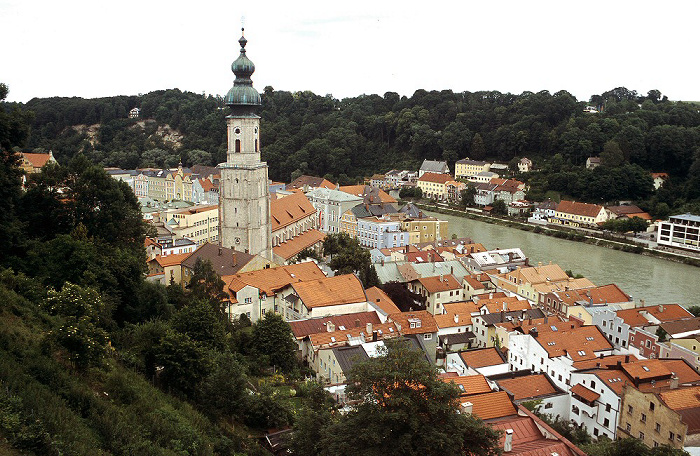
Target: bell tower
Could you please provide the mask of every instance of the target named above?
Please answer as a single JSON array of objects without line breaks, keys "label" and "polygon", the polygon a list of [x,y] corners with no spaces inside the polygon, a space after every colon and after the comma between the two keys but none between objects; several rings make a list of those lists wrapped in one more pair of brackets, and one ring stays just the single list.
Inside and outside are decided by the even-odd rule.
[{"label": "bell tower", "polygon": [[242,35],[239,41],[241,47],[239,56],[233,63],[231,67],[236,77],[233,86],[226,95],[225,102],[232,112],[227,117],[227,161],[218,165],[221,171],[219,219],[220,223],[220,243],[223,247],[232,248],[272,260],[270,212],[270,199],[268,183],[268,164],[261,161],[260,144],[260,117],[256,114],[262,102],[259,93],[253,88],[251,76],[255,70],[254,64],[246,55],[246,38]]}]

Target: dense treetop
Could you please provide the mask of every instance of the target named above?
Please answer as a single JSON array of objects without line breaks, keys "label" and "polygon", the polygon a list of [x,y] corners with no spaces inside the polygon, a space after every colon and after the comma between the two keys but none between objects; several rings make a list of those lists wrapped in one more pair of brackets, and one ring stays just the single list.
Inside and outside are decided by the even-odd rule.
[{"label": "dense treetop", "polygon": [[[273,180],[289,181],[292,175],[303,173],[324,176],[345,183],[391,168],[417,168],[423,159],[446,159],[453,167],[455,160],[466,157],[510,162],[526,155],[539,167],[549,165],[547,178],[532,174],[534,197],[541,197],[550,189],[578,199],[596,202],[619,199],[649,199],[652,195],[651,181],[637,178],[649,172],[667,172],[673,177],[668,184],[671,193],[651,202],[652,210],[659,201],[676,208],[700,197],[700,114],[696,104],[670,101],[655,89],[643,95],[622,87],[592,97],[589,102],[579,101],[566,91],[513,94],[494,91],[455,93],[449,90],[437,91],[418,90],[409,98],[390,91],[383,95],[365,95],[341,100],[308,92],[276,91],[268,85],[262,95],[262,150]],[[129,168],[141,166],[175,166],[181,159],[186,166],[197,163],[211,165],[225,161],[225,118],[228,112],[221,98],[170,89],[140,95],[92,99],[70,98],[33,99],[23,107],[36,113],[26,146],[53,150],[60,163],[81,151],[96,164]],[[608,170],[579,176],[588,156],[601,156]],[[591,191],[630,175],[635,176],[631,185],[617,187],[609,191]],[[140,106],[142,119],[128,119],[129,109]],[[586,104],[597,106],[599,114],[584,113]],[[9,111],[17,105],[6,105]]]}]

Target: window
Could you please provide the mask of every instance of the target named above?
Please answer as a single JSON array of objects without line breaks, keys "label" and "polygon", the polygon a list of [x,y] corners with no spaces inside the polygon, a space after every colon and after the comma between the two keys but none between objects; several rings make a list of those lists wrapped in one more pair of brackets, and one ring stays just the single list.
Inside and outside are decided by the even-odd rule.
[{"label": "window", "polygon": [[235,151],[236,153],[240,153],[241,151],[241,143],[240,139],[236,139],[235,142]]},{"label": "window", "polygon": [[597,428],[595,428],[593,432],[594,436],[598,436],[599,434],[599,432]]},{"label": "window", "polygon": [[644,422],[646,422],[646,414],[642,413],[641,417],[641,421]]},{"label": "window", "polygon": [[547,402],[544,407],[544,409],[548,409],[553,408],[553,403],[551,402]]},{"label": "window", "polygon": [[573,405],[572,408],[572,413],[576,415],[580,414],[579,413],[579,408],[577,406]]},{"label": "window", "polygon": [[639,432],[639,439],[643,440],[644,438],[645,437],[643,432]]},{"label": "window", "polygon": [[655,441],[653,441],[653,445],[654,447],[658,447],[659,445],[659,443]]},{"label": "window", "polygon": [[606,404],[606,412],[610,412],[611,410],[611,404]]},{"label": "window", "polygon": [[626,424],[626,431],[629,432],[631,431],[631,425],[628,421]]},{"label": "window", "polygon": [[669,432],[669,440],[673,441],[675,437],[675,436],[674,432]]},{"label": "window", "polygon": [[248,297],[244,299],[244,301],[247,305],[248,304],[252,303],[252,298],[250,297]]},{"label": "window", "polygon": [[432,335],[431,333],[427,333],[425,334],[424,335],[424,340],[430,340],[432,339]]},{"label": "window", "polygon": [[627,413],[630,414],[632,414],[634,410],[633,406],[629,405],[628,404],[628,409]]},{"label": "window", "polygon": [[654,411],[655,407],[655,404],[652,402],[650,402],[649,406],[649,410],[652,411]]},{"label": "window", "polygon": [[661,430],[661,426],[660,423],[656,423],[655,428],[655,430],[658,434]]},{"label": "window", "polygon": [[607,418],[605,418],[603,423],[604,427],[608,428],[609,426],[609,419]]}]

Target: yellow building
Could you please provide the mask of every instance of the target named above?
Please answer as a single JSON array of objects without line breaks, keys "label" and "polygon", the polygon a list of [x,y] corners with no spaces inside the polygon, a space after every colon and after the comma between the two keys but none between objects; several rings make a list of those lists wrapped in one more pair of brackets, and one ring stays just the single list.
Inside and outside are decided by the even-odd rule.
[{"label": "yellow building", "polygon": [[447,174],[425,173],[417,180],[417,185],[422,191],[423,197],[443,201],[448,200],[448,195],[447,182],[452,181],[452,176]]},{"label": "yellow building", "polygon": [[484,161],[472,160],[468,158],[463,159],[459,160],[455,163],[455,179],[463,178],[467,178],[473,176],[482,172],[490,171],[490,164]]},{"label": "yellow building", "polygon": [[448,235],[448,223],[449,222],[430,217],[432,218],[424,218],[414,219],[408,218],[402,221],[402,231],[406,231],[410,233],[409,242],[413,244],[424,242],[429,242],[438,240],[447,239]]},{"label": "yellow building", "polygon": [[549,221],[553,223],[559,223],[567,225],[578,226],[583,225],[594,226],[608,220],[607,212],[603,206],[592,204],[577,202],[562,200],[557,206],[554,219],[550,217]]},{"label": "yellow building", "polygon": [[207,206],[199,206],[180,210],[169,214],[170,219],[166,222],[166,227],[172,232],[175,239],[186,238],[191,240],[199,246],[207,242],[214,243],[218,243],[219,237],[219,209],[218,205],[211,205]]},{"label": "yellow building", "polygon": [[358,229],[357,218],[351,209],[343,213],[340,220],[340,233],[346,233],[352,238],[357,238]]}]

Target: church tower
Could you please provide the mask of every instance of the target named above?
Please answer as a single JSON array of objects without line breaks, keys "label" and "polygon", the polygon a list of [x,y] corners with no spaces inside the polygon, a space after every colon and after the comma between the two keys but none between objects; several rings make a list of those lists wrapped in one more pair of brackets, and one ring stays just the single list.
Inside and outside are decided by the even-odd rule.
[{"label": "church tower", "polygon": [[253,62],[247,57],[245,48],[247,41],[243,35],[239,40],[241,47],[239,56],[233,63],[231,67],[236,77],[233,86],[226,95],[225,102],[232,112],[227,117],[227,133],[228,141],[226,162],[218,165],[221,171],[219,220],[220,224],[220,242],[222,246],[246,252],[272,260],[270,212],[270,197],[268,183],[268,164],[261,161],[259,130],[261,118],[256,114],[261,104],[260,94],[253,88],[251,76],[255,70]]}]

